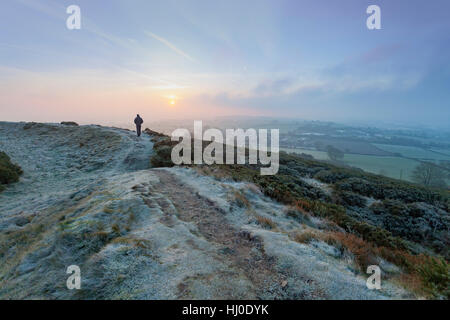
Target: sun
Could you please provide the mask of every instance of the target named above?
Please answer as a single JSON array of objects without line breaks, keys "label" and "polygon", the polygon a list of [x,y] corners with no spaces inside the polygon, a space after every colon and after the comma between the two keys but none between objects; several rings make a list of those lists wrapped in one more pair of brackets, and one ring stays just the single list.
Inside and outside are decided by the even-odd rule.
[{"label": "sun", "polygon": [[171,106],[175,105],[176,101],[176,97],[177,98],[174,94],[172,94],[168,96],[169,102],[169,103]]}]

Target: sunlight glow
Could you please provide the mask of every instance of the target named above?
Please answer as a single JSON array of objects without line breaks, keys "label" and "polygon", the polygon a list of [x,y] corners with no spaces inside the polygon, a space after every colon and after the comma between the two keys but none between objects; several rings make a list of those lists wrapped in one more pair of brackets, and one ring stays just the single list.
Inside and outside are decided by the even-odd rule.
[{"label": "sunlight glow", "polygon": [[176,97],[177,99],[176,95],[172,94],[167,97],[169,99],[169,103],[171,106],[175,105]]}]

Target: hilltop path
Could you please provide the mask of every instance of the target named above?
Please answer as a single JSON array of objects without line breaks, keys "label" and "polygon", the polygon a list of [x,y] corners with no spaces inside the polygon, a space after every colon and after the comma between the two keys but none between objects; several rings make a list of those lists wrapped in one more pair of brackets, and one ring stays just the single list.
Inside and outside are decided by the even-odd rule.
[{"label": "hilltop path", "polygon": [[[384,281],[382,291],[367,290],[366,277],[355,272],[354,263],[335,248],[322,242],[300,243],[292,240],[291,234],[310,228],[286,214],[290,209],[264,196],[254,184],[217,179],[202,174],[191,168],[180,167],[153,169],[148,167],[153,145],[147,134],[137,139],[132,132],[123,129],[88,126],[73,127],[45,124],[0,123],[0,149],[5,151],[25,170],[21,181],[8,187],[0,196],[0,298],[33,299],[39,298],[50,299],[374,299],[407,298],[411,295],[394,285]],[[68,290],[66,268],[70,265],[77,265],[81,268],[82,290]],[[322,222],[316,219],[317,227]]]}]

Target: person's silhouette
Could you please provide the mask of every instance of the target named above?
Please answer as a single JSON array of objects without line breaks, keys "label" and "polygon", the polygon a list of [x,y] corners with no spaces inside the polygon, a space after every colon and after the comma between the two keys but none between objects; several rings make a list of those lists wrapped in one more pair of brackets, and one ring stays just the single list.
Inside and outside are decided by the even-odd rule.
[{"label": "person's silhouette", "polygon": [[140,137],[141,133],[141,125],[142,125],[144,121],[143,120],[139,115],[138,113],[135,119],[134,118],[134,122],[136,126],[136,128],[137,136]]}]

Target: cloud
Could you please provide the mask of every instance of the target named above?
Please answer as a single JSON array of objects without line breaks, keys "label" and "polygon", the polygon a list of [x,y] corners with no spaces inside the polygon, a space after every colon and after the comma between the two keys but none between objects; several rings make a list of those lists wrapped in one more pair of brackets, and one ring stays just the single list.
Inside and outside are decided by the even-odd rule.
[{"label": "cloud", "polygon": [[290,77],[283,77],[283,78],[272,80],[265,81],[261,82],[255,87],[253,91],[255,94],[268,95],[282,94],[283,93],[295,84],[295,79],[294,79]]},{"label": "cloud", "polygon": [[193,58],[181,50],[177,48],[177,47],[167,40],[154,34],[154,33],[149,32],[145,32],[146,34],[154,39],[159,41],[168,47],[173,51],[182,56],[193,62],[196,62]]},{"label": "cloud", "polygon": [[405,47],[398,43],[393,43],[395,44],[380,45],[368,51],[361,55],[360,60],[361,63],[375,63],[380,62],[394,58],[396,54],[400,54],[402,50],[406,50]]}]

